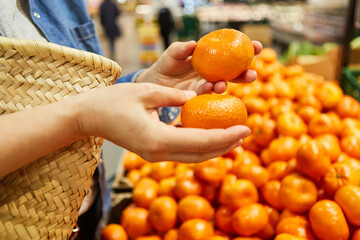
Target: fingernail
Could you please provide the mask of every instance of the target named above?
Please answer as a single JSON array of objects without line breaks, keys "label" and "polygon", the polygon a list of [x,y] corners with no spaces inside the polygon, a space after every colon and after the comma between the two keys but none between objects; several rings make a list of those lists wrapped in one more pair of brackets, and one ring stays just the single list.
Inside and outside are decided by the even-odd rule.
[{"label": "fingernail", "polygon": [[244,135],[249,136],[251,133],[251,129],[245,126],[244,127]]},{"label": "fingernail", "polygon": [[196,96],[196,92],[192,90],[185,90],[184,92],[186,97],[188,100]]},{"label": "fingernail", "polygon": [[235,131],[240,134],[239,135],[240,138],[244,138],[250,135],[251,133],[251,131],[249,127],[242,125],[235,125],[237,126],[230,127],[231,131],[235,130]]},{"label": "fingernail", "polygon": [[240,139],[239,144],[239,146],[243,145],[243,139]]},{"label": "fingernail", "polygon": [[249,69],[247,73],[247,77],[251,78],[252,79],[256,79],[257,77],[257,72],[255,70]]}]

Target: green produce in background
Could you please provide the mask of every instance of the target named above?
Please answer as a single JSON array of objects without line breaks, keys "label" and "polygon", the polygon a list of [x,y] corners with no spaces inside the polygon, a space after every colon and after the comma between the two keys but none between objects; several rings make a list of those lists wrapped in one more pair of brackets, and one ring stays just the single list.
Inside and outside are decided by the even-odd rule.
[{"label": "green produce in background", "polygon": [[337,43],[324,43],[323,45],[319,46],[315,45],[310,42],[307,41],[303,42],[291,42],[288,48],[281,57],[281,61],[285,63],[298,56],[319,56],[323,55],[327,52],[337,47]]},{"label": "green produce in background", "polygon": [[360,37],[358,37],[354,39],[350,42],[350,45],[351,49],[360,49]]}]

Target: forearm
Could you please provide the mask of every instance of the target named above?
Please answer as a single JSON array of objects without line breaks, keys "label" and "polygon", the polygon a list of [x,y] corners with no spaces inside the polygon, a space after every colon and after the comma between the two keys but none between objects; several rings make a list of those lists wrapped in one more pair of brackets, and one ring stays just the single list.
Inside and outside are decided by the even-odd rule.
[{"label": "forearm", "polygon": [[76,107],[74,102],[67,100],[15,113],[7,115],[0,116],[0,147],[1,151],[0,158],[0,177],[4,176],[9,173],[41,157],[76,141],[81,139],[76,120],[77,116]]}]

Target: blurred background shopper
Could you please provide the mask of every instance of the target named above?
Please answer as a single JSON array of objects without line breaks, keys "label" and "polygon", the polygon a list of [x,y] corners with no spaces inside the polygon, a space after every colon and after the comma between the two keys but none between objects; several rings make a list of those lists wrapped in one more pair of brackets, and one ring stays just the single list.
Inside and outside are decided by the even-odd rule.
[{"label": "blurred background shopper", "polygon": [[121,12],[115,3],[111,0],[104,0],[100,7],[100,15],[101,25],[102,25],[105,32],[105,34],[109,42],[109,47],[111,59],[115,59],[114,58],[116,52],[115,43],[116,38],[121,37],[121,29],[118,25],[117,22],[119,15],[120,17]]},{"label": "blurred background shopper", "polygon": [[170,40],[171,34],[175,29],[175,25],[173,16],[170,9],[166,6],[163,3],[159,10],[158,17],[158,22],[160,29],[160,33],[163,43],[164,50],[165,48],[166,50],[169,46],[171,41]]}]

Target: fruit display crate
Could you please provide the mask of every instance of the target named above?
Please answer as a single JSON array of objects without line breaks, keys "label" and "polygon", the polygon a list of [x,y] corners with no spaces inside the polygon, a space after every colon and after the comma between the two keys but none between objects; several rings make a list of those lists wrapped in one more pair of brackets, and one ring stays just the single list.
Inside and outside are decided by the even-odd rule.
[{"label": "fruit display crate", "polygon": [[360,76],[360,70],[351,70],[346,67],[343,70],[343,77],[341,82],[341,86],[345,94],[351,95],[353,97],[358,101],[360,102],[360,83],[358,79]]},{"label": "fruit display crate", "polygon": [[123,161],[126,150],[119,156],[119,162],[113,182],[111,185],[111,209],[106,220],[105,219],[105,224],[115,223],[119,223],[121,215],[123,211],[132,201],[132,195],[133,185],[130,180],[125,177],[125,170],[123,165]]}]

